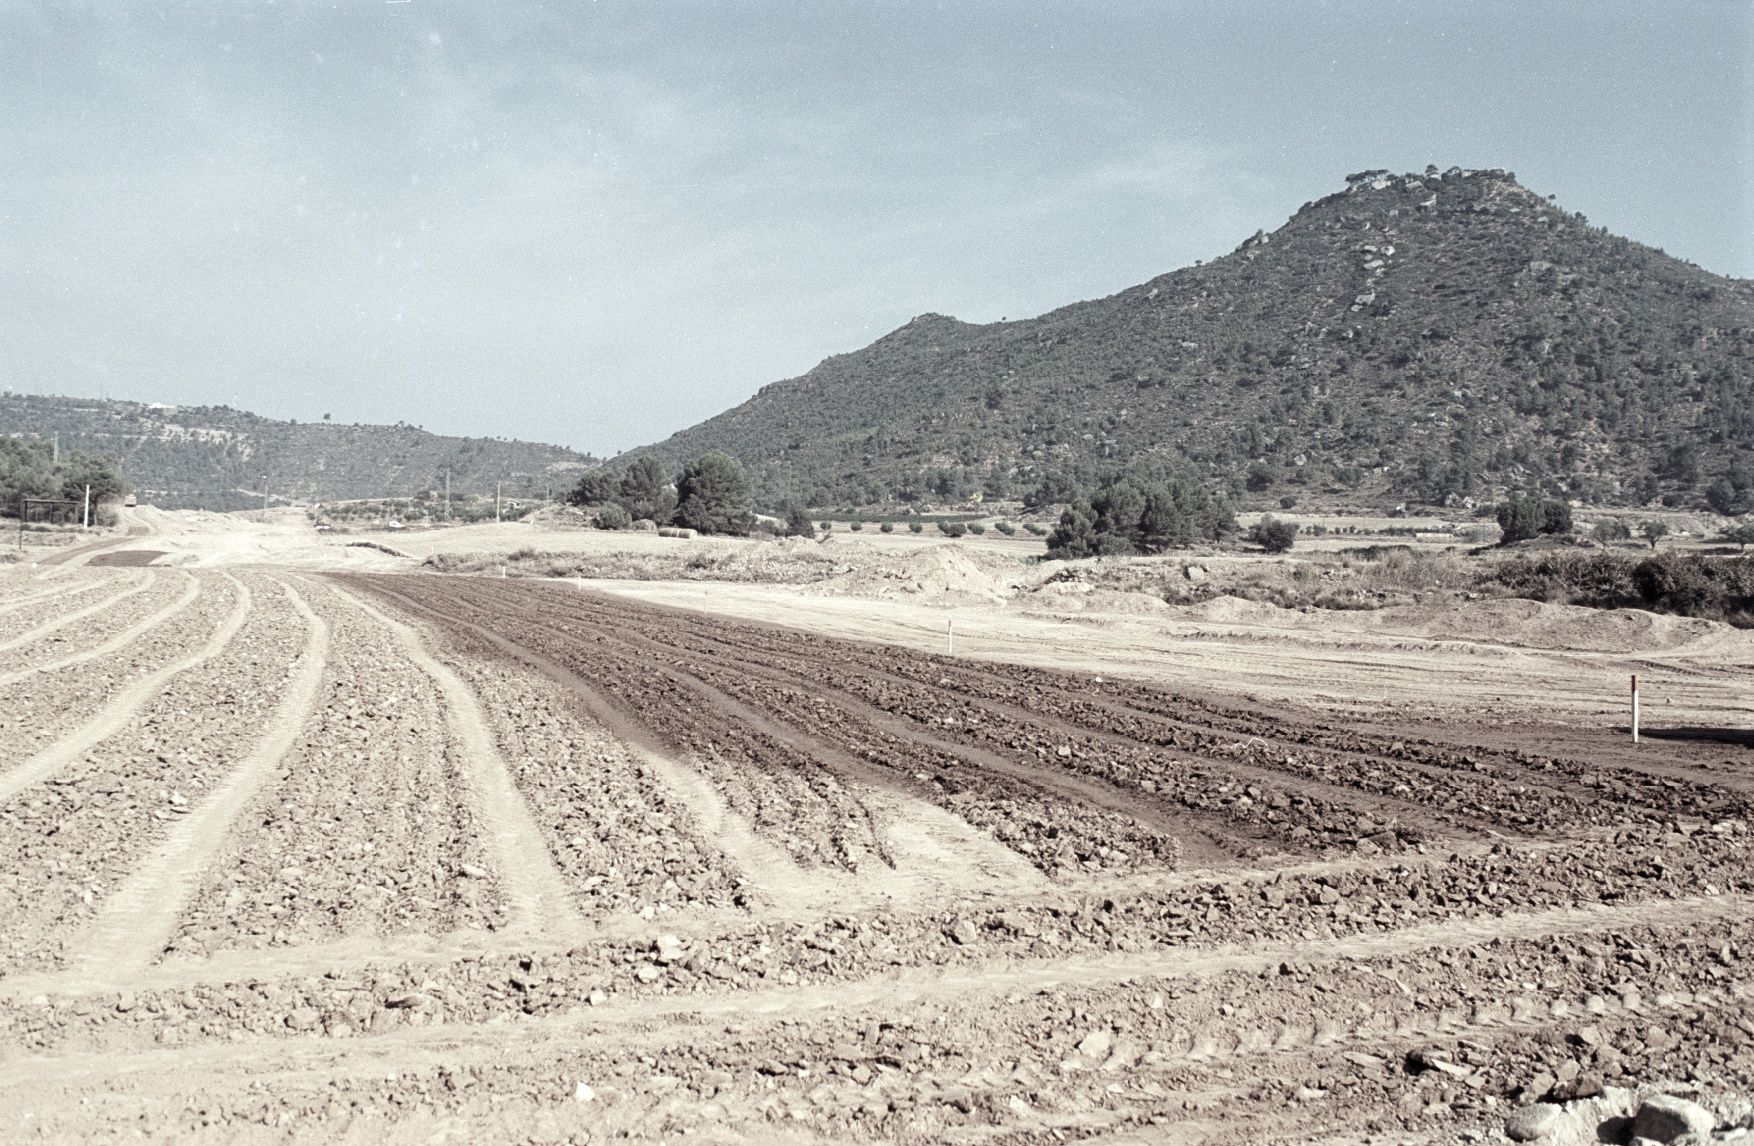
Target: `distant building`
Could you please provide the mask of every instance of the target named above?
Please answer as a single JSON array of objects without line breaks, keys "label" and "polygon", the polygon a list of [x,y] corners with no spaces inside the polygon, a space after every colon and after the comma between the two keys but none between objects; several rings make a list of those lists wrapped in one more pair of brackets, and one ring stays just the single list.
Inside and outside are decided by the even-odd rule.
[{"label": "distant building", "polygon": [[151,403],[146,406],[148,412],[171,415],[177,413],[179,407],[176,405],[157,403]]}]

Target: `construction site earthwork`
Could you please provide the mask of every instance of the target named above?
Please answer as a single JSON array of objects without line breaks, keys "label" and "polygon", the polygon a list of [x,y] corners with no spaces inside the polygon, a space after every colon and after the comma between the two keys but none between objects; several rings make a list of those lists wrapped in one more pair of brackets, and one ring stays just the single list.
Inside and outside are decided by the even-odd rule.
[{"label": "construction site earthwork", "polygon": [[[0,570],[0,1141],[181,1142],[1334,1143],[1733,1141],[1754,1125],[1754,638],[1723,625],[1645,617],[1637,634],[1608,614],[1526,603],[1387,621],[1267,623],[1239,603],[1137,611],[976,580],[983,567],[915,539],[843,554],[845,587],[436,572],[405,540],[372,548],[316,534],[299,514],[179,515],[140,508],[104,539],[33,552]],[[1632,740],[1626,691],[1640,677],[1646,734]]]}]

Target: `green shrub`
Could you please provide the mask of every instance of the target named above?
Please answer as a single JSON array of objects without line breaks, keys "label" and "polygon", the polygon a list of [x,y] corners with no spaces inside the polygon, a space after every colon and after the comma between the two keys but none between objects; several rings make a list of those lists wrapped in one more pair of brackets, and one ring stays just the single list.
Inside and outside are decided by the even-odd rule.
[{"label": "green shrub", "polygon": [[628,510],[616,503],[610,503],[601,507],[595,515],[595,523],[597,528],[605,530],[619,530],[628,528],[633,520]]},{"label": "green shrub", "polygon": [[1719,535],[1719,539],[1731,543],[1738,545],[1741,550],[1745,551],[1748,544],[1754,543],[1754,524],[1744,523],[1726,529]]},{"label": "green shrub", "polygon": [[880,532],[887,534],[893,533],[894,529],[894,522],[885,520],[880,525]]},{"label": "green shrub", "polygon": [[968,532],[977,536],[984,535],[987,528],[983,523],[973,522],[975,523],[968,523],[966,528]]},{"label": "green shrub", "polygon": [[1299,526],[1295,523],[1282,521],[1268,515],[1250,529],[1247,539],[1269,553],[1281,553],[1289,551],[1294,545]]},{"label": "green shrub", "polygon": [[1495,515],[1501,531],[1501,544],[1508,544],[1531,539],[1538,535],[1545,520],[1539,501],[1520,495],[1514,495],[1497,507]]},{"label": "green shrub", "polygon": [[913,521],[909,523],[908,527],[911,533],[918,534],[923,532],[923,524],[917,521]]}]

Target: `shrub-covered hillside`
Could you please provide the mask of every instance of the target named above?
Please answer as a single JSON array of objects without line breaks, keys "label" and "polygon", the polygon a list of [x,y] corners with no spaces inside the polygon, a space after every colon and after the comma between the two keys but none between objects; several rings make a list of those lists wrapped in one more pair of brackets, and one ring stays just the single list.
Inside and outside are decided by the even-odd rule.
[{"label": "shrub-covered hillside", "polygon": [[9,394],[0,395],[0,435],[46,439],[58,434],[61,451],[114,456],[143,501],[169,508],[236,509],[262,505],[263,487],[275,503],[411,496],[443,488],[447,466],[454,493],[492,493],[497,480],[508,496],[562,495],[594,461],[563,447],[497,439],[447,437],[409,426],[281,422],[225,407],[168,408],[128,402]]},{"label": "shrub-covered hillside", "polygon": [[1746,509],[1754,499],[1754,283],[1723,278],[1602,230],[1518,184],[1508,171],[1429,171],[1417,175],[1362,172],[1272,233],[1257,233],[1228,256],[1029,320],[975,325],[928,313],[859,352],[836,357],[650,449],[671,464],[715,448],[749,465],[764,501],[833,505],[1032,494],[1052,502],[1140,455],[1159,454],[1235,491],[1324,493],[1336,500],[1492,501],[1509,488],[1607,504],[1718,502]]}]

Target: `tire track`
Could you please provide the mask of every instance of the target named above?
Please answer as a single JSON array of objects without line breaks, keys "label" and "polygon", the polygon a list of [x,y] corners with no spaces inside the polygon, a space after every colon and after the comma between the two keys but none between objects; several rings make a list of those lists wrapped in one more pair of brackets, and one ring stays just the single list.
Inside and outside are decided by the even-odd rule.
[{"label": "tire track", "polygon": [[174,932],[177,919],[230,829],[254,795],[269,769],[287,752],[311,712],[326,663],[330,629],[288,583],[277,582],[307,624],[307,640],[281,702],[257,745],[191,814],[175,821],[158,851],[142,863],[109,900],[90,931],[81,956],[64,980],[86,990],[123,982],[154,959]]},{"label": "tire track", "polygon": [[625,745],[633,756],[653,772],[693,814],[703,834],[713,842],[764,898],[783,903],[833,904],[846,889],[844,882],[826,878],[798,864],[782,849],[761,838],[745,818],[732,811],[710,781],[698,771],[672,758],[656,733],[623,712],[589,682],[560,663],[473,622],[435,610],[379,583],[373,589],[413,613],[441,624],[460,627],[514,661],[534,669],[574,694],[587,715]]},{"label": "tire track", "polygon": [[[409,933],[389,938],[373,934],[355,934],[335,940],[267,950],[227,949],[196,959],[168,960],[140,971],[131,982],[132,989],[184,990],[205,983],[322,975],[329,972],[357,974],[387,962],[434,964],[512,951],[533,957],[564,955],[573,947],[568,938],[500,932],[455,931],[440,935]],[[1098,898],[1159,895],[1210,885],[1254,893],[1281,880],[1385,872],[1408,866],[1434,867],[1451,863],[1456,857],[1485,855],[1488,845],[1460,842],[1443,856],[1389,856],[1318,860],[1270,869],[1201,869],[1121,875],[1098,873],[1028,889],[1005,889],[1000,893],[1008,908],[1026,908],[1036,901],[1063,902],[1068,893]],[[686,940],[706,942],[751,926],[750,915],[731,909],[701,909],[670,917],[662,927]],[[794,894],[763,909],[757,918],[764,924],[804,923],[853,904],[849,899],[826,900],[832,885],[820,896]],[[609,942],[650,937],[654,924],[630,915],[592,919],[580,942]],[[52,971],[0,979],[0,1000],[65,989]],[[1519,854],[1536,856],[1551,852],[1570,852],[1570,842],[1519,845]],[[959,899],[943,903],[982,910],[980,900],[993,897],[978,889],[966,889]]]},{"label": "tire track", "polygon": [[[588,1037],[630,1040],[675,1038],[665,1020],[700,1028],[719,1023],[799,1022],[805,1015],[840,1015],[843,1027],[861,1010],[894,1015],[907,1006],[930,1012],[939,1001],[991,1000],[1057,989],[1081,991],[1140,983],[1176,983],[1196,990],[1232,972],[1255,977],[1286,962],[1384,977],[1368,964],[1443,948],[1609,934],[1633,928],[1692,932],[1712,923],[1744,921],[1754,907],[1754,896],[1725,895],[1469,918],[1375,935],[1310,942],[1293,939],[1215,949],[1122,952],[888,973],[848,982],[704,995],[611,998],[600,1007],[519,1021],[519,1055],[535,1059]],[[452,1066],[494,1061],[506,1052],[506,1031],[493,1025],[440,1023],[338,1045],[321,1037],[247,1036],[239,1041],[168,1050],[139,1048],[127,1053],[73,1051],[0,1063],[0,1092],[59,1083],[70,1077],[109,1078],[159,1069],[165,1064],[239,1070],[248,1075],[332,1066],[343,1057],[358,1074],[392,1075],[431,1054]],[[1746,984],[1728,983],[1714,991],[1668,991],[1631,1004],[1592,995],[1578,1000],[1551,992],[1499,1005],[1414,1007],[1414,1015],[1387,1026],[1357,1012],[1282,1021],[1248,1038],[1192,1027],[1170,1049],[1172,1061],[1197,1062],[1339,1049],[1359,1040],[1420,1042],[1434,1034],[1456,1039],[1476,1030],[1541,1029],[1560,1019],[1619,1013],[1642,1014],[1682,1008],[1740,1006],[1751,994]]]},{"label": "tire track", "polygon": [[[190,582],[183,595],[171,604],[123,630],[99,646],[66,657],[60,660],[0,676],[0,688],[31,676],[60,670],[115,653],[193,603],[200,592],[200,580],[187,572],[177,571]],[[150,583],[143,583],[139,588],[76,614],[69,615],[62,623],[69,623],[83,615],[112,607],[124,598],[145,590]]]},{"label": "tire track", "polygon": [[[124,601],[150,588],[152,581],[152,573],[145,573],[135,585],[73,612],[64,614],[55,619],[34,627],[17,636],[0,643],[0,654],[38,640],[88,617],[115,607]],[[35,669],[0,678],[0,684],[27,674]]]},{"label": "tire track", "polygon": [[49,776],[92,746],[124,727],[165,683],[174,676],[218,654],[240,630],[250,611],[250,594],[248,588],[234,577],[221,573],[222,578],[236,588],[237,601],[232,611],[201,649],[141,678],[116,694],[90,720],[70,734],[0,776],[0,799],[8,798],[22,789]]},{"label": "tire track", "polygon": [[0,605],[0,615],[8,615],[40,603],[79,592],[100,587],[89,582],[83,583],[78,582],[58,585],[45,591],[31,593]]},{"label": "tire track", "polygon": [[581,936],[587,928],[497,747],[475,696],[455,673],[432,656],[416,631],[338,587],[337,595],[390,632],[404,655],[437,685],[442,695],[448,736],[461,747],[468,771],[469,788],[496,861],[497,875],[510,902],[510,931],[560,938]]}]

